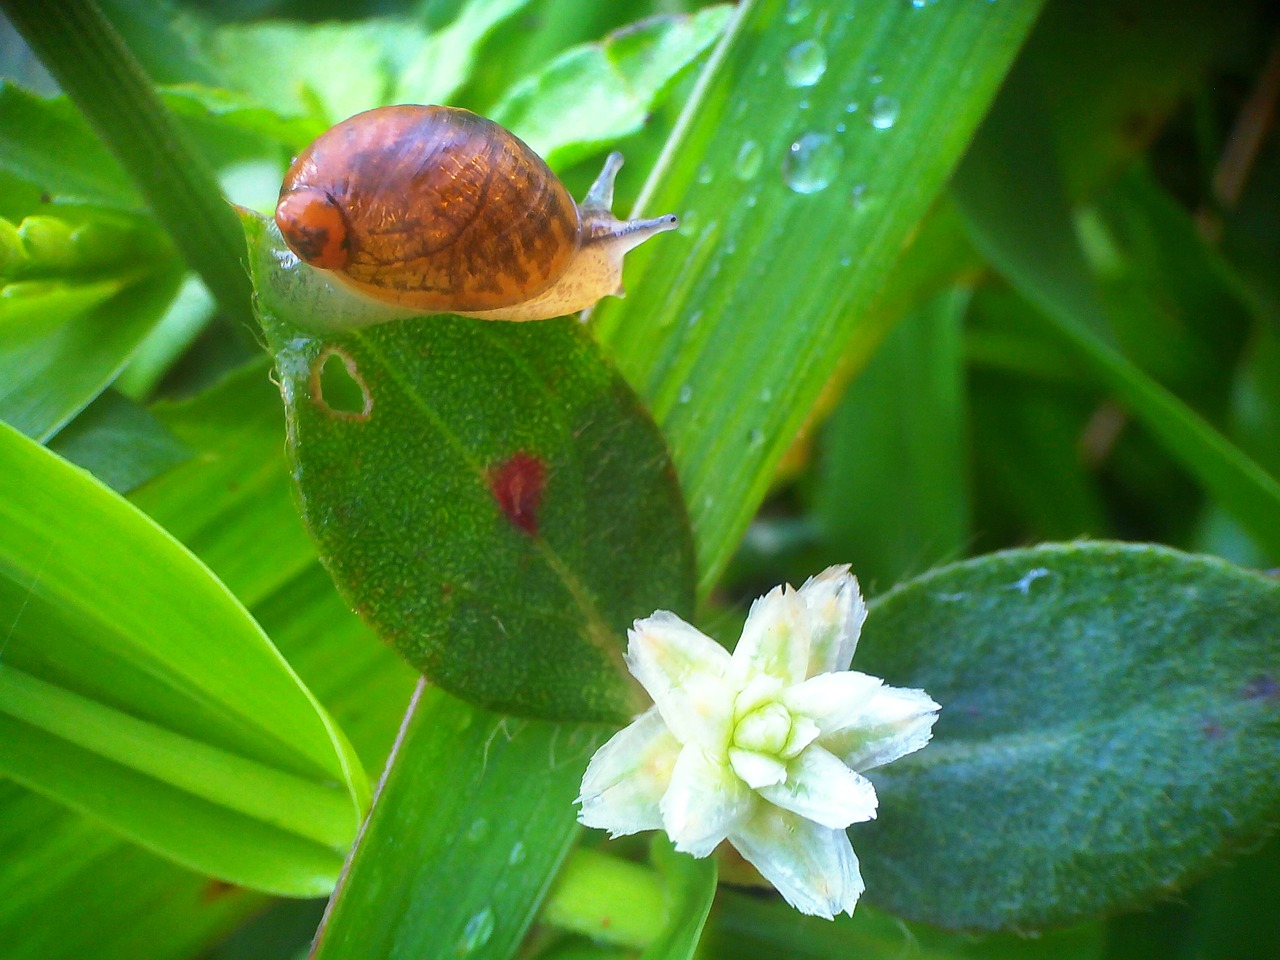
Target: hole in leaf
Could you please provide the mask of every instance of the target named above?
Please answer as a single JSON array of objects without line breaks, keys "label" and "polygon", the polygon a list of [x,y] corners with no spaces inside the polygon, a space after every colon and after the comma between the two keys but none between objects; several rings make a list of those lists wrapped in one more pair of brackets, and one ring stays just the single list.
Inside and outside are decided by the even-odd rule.
[{"label": "hole in leaf", "polygon": [[365,420],[371,414],[373,403],[372,397],[352,357],[343,351],[335,348],[327,348],[315,361],[312,368],[311,393],[313,401],[328,414],[339,418]]},{"label": "hole in leaf", "polygon": [[538,522],[537,513],[545,485],[546,466],[543,460],[524,452],[518,452],[489,471],[490,488],[501,510],[515,526],[532,536],[536,536],[538,532]]}]

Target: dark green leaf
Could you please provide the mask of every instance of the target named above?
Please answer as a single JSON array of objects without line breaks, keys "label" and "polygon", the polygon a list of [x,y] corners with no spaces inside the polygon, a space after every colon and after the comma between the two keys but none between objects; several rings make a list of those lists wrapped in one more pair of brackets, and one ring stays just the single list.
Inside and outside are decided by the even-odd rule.
[{"label": "dark green leaf", "polygon": [[49,447],[67,460],[91,472],[103,483],[119,493],[126,493],[151,478],[188,458],[192,453],[149,412],[112,390],[102,395],[53,440]]},{"label": "dark green leaf", "polygon": [[1155,547],[1087,543],[1012,551],[941,569],[900,587],[872,605],[857,665],[898,685],[921,687],[943,705],[933,742],[920,753],[872,773],[881,801],[879,820],[852,830],[872,900],[893,912],[948,928],[1029,929],[1059,925],[1166,896],[1221,856],[1255,841],[1280,814],[1280,674],[1280,582],[1216,560]]},{"label": "dark green leaf", "polygon": [[618,718],[630,709],[620,674],[624,633],[633,620],[661,608],[687,610],[691,606],[692,552],[683,508],[661,437],[620,378],[600,358],[585,331],[571,319],[519,324],[441,316],[394,322],[347,334],[317,335],[294,325],[324,323],[324,317],[284,313],[295,308],[300,268],[280,269],[282,245],[274,225],[249,220],[252,263],[264,328],[276,360],[304,517],[330,570],[355,609],[434,682],[475,702],[516,713],[553,717]]},{"label": "dark green leaf", "polygon": [[266,897],[189,871],[136,846],[87,819],[9,781],[0,781],[0,846],[6,853],[0,860],[0,936],[6,960],[186,960],[264,904]]},{"label": "dark green leaf", "polygon": [[[952,184],[954,196],[968,223],[974,243],[1005,278],[1039,309],[1038,315],[1049,329],[1152,433],[1162,445],[1272,553],[1280,557],[1280,482],[1228,441],[1192,409],[1124,357],[1112,344],[1115,335],[1094,277],[1076,239],[1064,188],[1052,157],[1038,148],[1040,129],[1035,92],[1010,86],[975,140]],[[1025,216],[1027,202],[1035,203],[1036,217]]]},{"label": "dark green leaf", "polygon": [[895,328],[851,386],[826,427],[814,511],[833,561],[851,562],[863,584],[879,592],[904,577],[960,555],[968,540],[968,458],[964,443],[966,415],[964,392],[961,323],[969,298],[967,291],[954,289],[925,304]]},{"label": "dark green leaf", "polygon": [[947,934],[921,924],[911,924],[861,902],[852,917],[838,916],[833,922],[801,915],[779,899],[759,890],[754,897],[738,891],[723,889],[712,912],[701,955],[706,960],[830,960],[853,960],[857,958],[910,958],[914,960],[1100,960],[1105,948],[1102,925],[1092,924],[1030,938],[1011,935],[976,936]]}]

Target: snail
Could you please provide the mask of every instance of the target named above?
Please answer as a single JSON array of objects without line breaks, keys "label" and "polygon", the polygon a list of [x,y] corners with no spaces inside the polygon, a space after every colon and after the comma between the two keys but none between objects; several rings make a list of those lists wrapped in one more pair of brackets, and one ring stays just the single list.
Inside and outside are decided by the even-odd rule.
[{"label": "snail", "polygon": [[439,106],[400,105],[373,109],[349,118],[323,133],[291,164],[282,186],[274,219],[287,245],[299,259],[326,272],[340,287],[388,308],[370,311],[368,322],[423,313],[446,312],[487,319],[521,321],[556,317],[587,308],[606,295],[622,296],[621,269],[624,254],[656,233],[678,227],[675,215],[620,221],[609,211],[622,156],[613,152],[581,205],[576,204],[554,173],[525,143],[496,123],[462,109]]}]

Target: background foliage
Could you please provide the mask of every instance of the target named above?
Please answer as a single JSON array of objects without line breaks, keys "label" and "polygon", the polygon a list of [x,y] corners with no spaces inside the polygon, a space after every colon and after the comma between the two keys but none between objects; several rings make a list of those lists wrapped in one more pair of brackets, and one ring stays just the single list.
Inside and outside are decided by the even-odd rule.
[{"label": "background foliage", "polygon": [[[389,754],[396,758],[315,947],[318,956],[611,956],[982,957],[1273,957],[1280,951],[1277,863],[1279,587],[1262,572],[1280,563],[1280,141],[1272,124],[1280,81],[1279,18],[1262,1],[759,0],[734,7],[676,0],[469,0],[193,3],[9,1],[0,50],[0,748],[0,942],[5,958],[305,956],[348,848]],[[552,417],[520,442],[555,445],[557,463],[612,462],[644,447],[635,493],[607,498],[585,481],[545,540],[601,584],[624,557],[631,587],[604,598],[604,620],[615,627],[660,605],[689,609],[726,641],[759,591],[849,561],[876,602],[858,665],[934,693],[946,706],[933,748],[880,778],[884,818],[854,833],[870,889],[853,920],[812,922],[658,845],[583,843],[569,804],[607,714],[552,694],[553,710],[478,692],[520,661],[495,670],[460,643],[426,664],[488,710],[426,685],[349,610],[348,536],[307,536],[290,475],[324,460],[285,445],[285,414],[249,310],[245,247],[223,196],[269,212],[287,161],[329,124],[380,102],[453,102],[497,118],[538,148],[580,197],[608,148],[626,153],[617,208],[680,213],[684,225],[631,255],[627,299],[600,304],[586,333],[567,323],[504,334],[476,322],[447,328],[470,394],[440,389],[423,422],[462,423],[467,470],[507,443],[503,409],[458,416],[459,399],[510,379],[486,348],[523,369],[547,362],[614,411],[586,441]],[[472,516],[433,546],[462,559],[543,549],[487,521],[493,506],[463,483]],[[395,376],[426,376],[406,345],[431,336],[431,319],[336,344]],[[432,503],[410,461],[393,449],[423,429],[413,422],[361,454],[399,471],[392,505]],[[538,622],[543,649],[572,659],[579,618]],[[626,500],[655,504],[672,529],[587,521],[627,511]],[[360,475],[301,491],[310,505],[350,503]],[[428,585],[442,576],[424,549],[400,559]],[[266,341],[279,364],[285,345],[265,286]],[[517,584],[495,609],[529,607]]]}]

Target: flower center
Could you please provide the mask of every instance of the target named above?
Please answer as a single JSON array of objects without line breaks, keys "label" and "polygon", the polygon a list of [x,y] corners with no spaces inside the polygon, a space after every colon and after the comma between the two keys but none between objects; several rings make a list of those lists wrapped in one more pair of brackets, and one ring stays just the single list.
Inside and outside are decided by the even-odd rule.
[{"label": "flower center", "polygon": [[776,700],[765,704],[752,711],[738,721],[733,734],[733,745],[739,748],[767,755],[777,755],[783,752],[791,736],[793,720],[788,709]]}]

